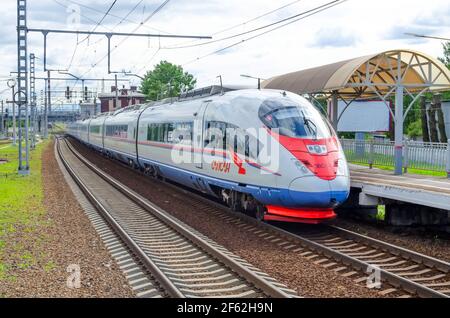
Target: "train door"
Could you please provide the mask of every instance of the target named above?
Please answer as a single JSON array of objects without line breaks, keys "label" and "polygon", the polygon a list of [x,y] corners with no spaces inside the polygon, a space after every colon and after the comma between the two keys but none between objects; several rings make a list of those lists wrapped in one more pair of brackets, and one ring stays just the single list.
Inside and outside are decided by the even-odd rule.
[{"label": "train door", "polygon": [[90,139],[90,129],[91,121],[90,119],[87,125],[87,133],[86,140],[88,144],[91,144]]},{"label": "train door", "polygon": [[105,151],[105,141],[106,127],[105,125],[107,117],[106,115],[101,126],[101,133],[102,147],[102,151]]}]

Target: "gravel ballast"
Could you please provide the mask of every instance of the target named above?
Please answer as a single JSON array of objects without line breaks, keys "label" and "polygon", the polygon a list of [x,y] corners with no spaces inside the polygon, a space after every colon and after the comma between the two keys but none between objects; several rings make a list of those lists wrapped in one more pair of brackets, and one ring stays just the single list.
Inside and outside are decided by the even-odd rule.
[{"label": "gravel ballast", "polygon": [[261,239],[255,234],[240,229],[205,211],[197,209],[194,205],[194,201],[188,200],[182,190],[177,191],[163,183],[143,176],[107,158],[75,141],[71,140],[73,144],[80,153],[97,166],[121,182],[205,235],[209,237],[286,285],[290,288],[296,290],[300,296],[307,297],[380,297],[377,291],[368,289],[361,285],[355,283],[352,278],[344,277],[320,266],[302,256],[297,252],[284,250],[277,245]]},{"label": "gravel ballast", "polygon": [[[45,150],[43,154],[42,174],[44,193],[44,204],[46,212],[36,230],[30,233],[24,228],[11,235],[8,239],[17,241],[13,245],[28,251],[35,261],[28,268],[22,268],[19,263],[8,273],[15,279],[6,279],[0,283],[0,294],[4,297],[68,297],[72,298],[109,297],[133,297],[133,294],[125,278],[115,262],[108,253],[104,245],[71,191],[64,178],[56,161],[52,142]],[[66,284],[71,273],[67,270],[73,270],[80,266],[80,288],[69,288]],[[6,251],[5,255],[13,255],[16,251]]]}]

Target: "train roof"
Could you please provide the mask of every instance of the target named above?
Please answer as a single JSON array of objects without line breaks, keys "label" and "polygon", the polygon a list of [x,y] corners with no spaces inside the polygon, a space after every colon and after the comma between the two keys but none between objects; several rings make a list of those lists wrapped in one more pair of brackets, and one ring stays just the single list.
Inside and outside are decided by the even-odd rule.
[{"label": "train roof", "polygon": [[209,97],[225,96],[235,97],[238,91],[244,95],[250,96],[250,93],[259,92],[262,98],[267,98],[271,97],[276,93],[281,94],[284,96],[291,93],[278,90],[266,89],[262,90],[258,90],[252,87],[242,86],[222,86],[214,85],[212,86],[204,87],[180,94],[178,97],[168,98],[163,100],[155,101],[143,104],[139,104],[116,110],[117,111],[103,113],[84,120],[96,119],[102,117],[114,117],[124,113],[143,110],[154,107],[161,107],[165,105],[202,99]]}]

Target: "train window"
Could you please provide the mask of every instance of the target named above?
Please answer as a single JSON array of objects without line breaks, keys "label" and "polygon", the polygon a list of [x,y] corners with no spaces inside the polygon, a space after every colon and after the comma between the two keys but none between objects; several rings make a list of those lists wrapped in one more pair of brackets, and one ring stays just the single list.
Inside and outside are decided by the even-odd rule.
[{"label": "train window", "polygon": [[100,134],[100,126],[90,126],[90,133],[96,134]]},{"label": "train window", "polygon": [[226,152],[229,148],[233,137],[238,129],[238,127],[232,124],[218,121],[211,121],[207,123],[204,143],[206,148],[212,149],[212,155],[216,155],[216,150],[222,150],[223,156],[226,157]]},{"label": "train window", "polygon": [[227,150],[232,150],[237,153],[243,155],[247,158],[258,158],[261,146],[259,140],[252,135],[250,135],[244,130],[232,124],[216,121],[211,121],[207,123],[204,143],[206,148],[213,150],[213,155],[217,149],[224,149],[224,157]]},{"label": "train window", "polygon": [[157,140],[157,136],[158,132],[157,125],[155,124],[150,124],[148,125],[147,136],[147,140],[150,141],[155,141]]},{"label": "train window", "polygon": [[128,126],[126,125],[109,125],[107,126],[106,127],[106,136],[110,137],[121,138],[127,138],[128,136]]},{"label": "train window", "polygon": [[193,123],[191,122],[179,122],[181,123],[176,123],[174,124],[174,128],[172,132],[172,143],[190,145],[192,145],[193,139]]},{"label": "train window", "polygon": [[149,124],[147,132],[147,140],[150,141],[169,143],[175,143],[192,144],[193,128],[193,123],[159,123],[155,124]]},{"label": "train window", "polygon": [[307,105],[295,105],[295,103],[288,100],[284,101],[280,101],[268,100],[261,105],[259,112],[259,116],[263,123],[270,129],[278,129],[280,134],[288,137],[299,138],[317,139],[330,138],[333,134],[320,114],[313,106],[307,107]]},{"label": "train window", "polygon": [[237,129],[232,133],[234,134],[227,137],[231,143],[228,149],[233,149],[233,151],[241,155],[245,156],[246,160],[251,158],[256,160],[260,154],[260,150],[262,147],[261,143],[256,136],[253,135],[242,129]]}]

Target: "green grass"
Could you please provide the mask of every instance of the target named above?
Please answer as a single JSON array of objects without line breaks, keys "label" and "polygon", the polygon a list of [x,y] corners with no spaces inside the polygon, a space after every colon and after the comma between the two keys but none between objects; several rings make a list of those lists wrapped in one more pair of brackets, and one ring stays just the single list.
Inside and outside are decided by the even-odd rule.
[{"label": "green grass", "polygon": [[[447,177],[447,173],[445,172],[434,171],[428,170],[423,170],[408,168],[407,174],[411,174],[440,177]],[[389,171],[395,171],[394,167],[374,164],[372,167],[375,168],[382,170]],[[353,163],[357,165],[369,167],[369,164],[366,164],[358,162],[357,161],[353,162],[349,160],[350,163]]]},{"label": "green grass", "polygon": [[[41,161],[42,152],[48,144],[48,141],[37,145],[37,149],[31,152],[30,161],[31,174],[28,176],[18,176],[17,172],[18,162],[18,158],[17,147],[10,146],[4,149],[0,149],[0,158],[9,160],[6,164],[0,164],[0,281],[8,277],[8,272],[13,258],[20,268],[25,269],[35,264],[33,253],[22,246],[16,245],[11,238],[14,234],[26,236],[30,236],[34,242],[33,233],[38,226],[40,226],[42,217],[45,213],[41,168]],[[9,251],[10,254],[6,255],[4,251]]]},{"label": "green grass", "polygon": [[[444,171],[436,171],[432,165],[423,163],[422,165],[424,169],[408,168],[407,172],[410,174],[415,174],[420,175],[440,177],[446,177],[447,173]],[[372,165],[373,167],[381,170],[390,171],[394,171],[395,169],[393,166],[389,165],[376,164],[376,162],[387,162],[392,161],[392,157],[380,154],[375,154],[374,159],[375,164]],[[364,163],[357,159],[362,159],[354,154],[354,152],[350,151],[345,151],[346,157],[348,162],[363,166],[369,166],[369,163]]]},{"label": "green grass", "polygon": [[[429,176],[444,177],[448,176],[446,172],[442,172],[429,170],[423,170],[408,168],[407,173],[409,174],[424,175]],[[394,171],[394,167],[378,165],[373,165],[374,168],[377,168],[381,170],[390,171]],[[365,165],[368,166],[370,165]]]},{"label": "green grass", "polygon": [[386,212],[386,207],[383,205],[379,205],[378,208],[378,212],[376,216],[376,220],[379,221],[383,221],[385,220]]},{"label": "green grass", "polygon": [[68,126],[64,123],[54,123],[53,127],[50,131],[50,133],[55,135],[56,134],[64,134],[66,130],[66,126]]}]

